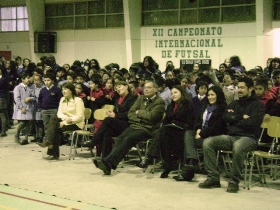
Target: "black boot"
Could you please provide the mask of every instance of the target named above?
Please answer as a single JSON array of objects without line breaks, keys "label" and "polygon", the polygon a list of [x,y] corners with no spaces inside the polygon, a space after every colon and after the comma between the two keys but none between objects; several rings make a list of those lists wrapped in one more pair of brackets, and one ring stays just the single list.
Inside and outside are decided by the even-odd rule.
[{"label": "black boot", "polygon": [[142,168],[147,168],[149,164],[153,163],[152,162],[153,158],[151,158],[147,156],[142,160],[142,161],[136,164],[137,167]]},{"label": "black boot", "polygon": [[91,140],[89,140],[84,142],[80,145],[83,147],[94,148],[95,145],[94,144]]}]

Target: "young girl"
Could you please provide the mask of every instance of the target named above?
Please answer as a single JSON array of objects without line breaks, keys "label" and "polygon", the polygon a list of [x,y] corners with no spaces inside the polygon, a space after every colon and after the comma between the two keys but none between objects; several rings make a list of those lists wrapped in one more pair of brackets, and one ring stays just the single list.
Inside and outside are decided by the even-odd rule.
[{"label": "young girl", "polygon": [[75,88],[76,96],[82,99],[84,103],[84,106],[87,107],[88,107],[87,104],[88,104],[87,101],[87,96],[84,92],[84,89],[85,87],[83,83],[77,83],[75,86]]},{"label": "young girl", "polygon": [[[33,114],[34,106],[33,101],[35,98],[33,94],[34,94],[34,90],[28,86],[29,82],[29,77],[28,73],[24,72],[20,74],[21,83],[15,87],[14,92],[14,96],[15,106],[13,115],[13,119],[18,120],[19,122],[15,137],[15,142],[19,143],[22,145],[28,144],[28,137],[30,130],[31,122],[33,119]],[[20,132],[25,126],[26,128],[25,139],[22,141],[20,141]]]},{"label": "young girl", "polygon": [[101,88],[102,84],[102,81],[98,78],[94,77],[92,77],[89,82],[90,88],[90,94],[87,98],[89,102],[89,105],[92,111],[93,114],[95,110],[101,108],[105,103],[105,99],[104,94]]},{"label": "young girl", "polygon": [[106,103],[105,101],[105,103],[108,104],[114,104],[113,102],[113,98],[115,94],[113,86],[113,80],[112,78],[108,78],[106,81],[105,86],[105,88],[103,88],[103,91]]}]

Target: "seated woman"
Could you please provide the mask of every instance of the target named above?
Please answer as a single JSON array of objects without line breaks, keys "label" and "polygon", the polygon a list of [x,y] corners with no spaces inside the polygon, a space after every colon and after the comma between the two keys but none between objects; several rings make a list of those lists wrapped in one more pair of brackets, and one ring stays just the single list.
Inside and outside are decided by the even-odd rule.
[{"label": "seated woman", "polygon": [[[128,118],[127,114],[130,108],[138,97],[130,93],[129,85],[124,81],[119,81],[115,86],[116,90],[119,95],[119,97],[116,101],[114,105],[114,111],[107,111],[107,116],[102,122],[101,126],[90,141],[85,142],[82,146],[92,148],[97,144],[101,145],[102,157],[106,157],[110,154],[112,146],[112,137],[115,137],[121,134],[125,129],[129,127]],[[96,164],[96,161],[93,162]]]},{"label": "seated woman", "polygon": [[183,139],[185,131],[188,130],[193,129],[194,115],[194,107],[192,101],[188,97],[186,89],[179,85],[175,85],[171,90],[171,95],[172,101],[167,107],[162,127],[158,129],[156,133],[146,157],[139,163],[136,165],[141,168],[145,168],[152,162],[153,158],[157,158],[161,155],[164,162],[163,166],[165,171],[161,174],[161,178],[167,178],[171,170],[172,166],[172,155],[183,156]]},{"label": "seated woman", "polygon": [[198,117],[194,126],[194,130],[187,130],[184,136],[185,148],[185,161],[186,165],[184,165],[182,176],[174,177],[178,181],[191,181],[194,176],[194,168],[198,165],[197,148],[202,148],[202,144],[205,138],[210,136],[214,136],[223,134],[226,130],[226,124],[221,117],[227,105],[225,99],[223,91],[220,87],[213,86],[208,89],[207,94],[207,101],[202,108],[200,114]]},{"label": "seated woman", "polygon": [[70,131],[79,130],[83,128],[84,124],[84,104],[81,98],[75,96],[75,87],[73,83],[66,83],[62,85],[62,92],[63,96],[60,101],[58,109],[57,116],[51,116],[48,129],[52,131],[47,134],[46,140],[42,143],[37,143],[39,146],[44,147],[48,146],[47,154],[50,155],[44,159],[51,160],[58,160],[60,155],[59,150],[60,140],[59,136],[62,136],[62,132],[66,131]]}]

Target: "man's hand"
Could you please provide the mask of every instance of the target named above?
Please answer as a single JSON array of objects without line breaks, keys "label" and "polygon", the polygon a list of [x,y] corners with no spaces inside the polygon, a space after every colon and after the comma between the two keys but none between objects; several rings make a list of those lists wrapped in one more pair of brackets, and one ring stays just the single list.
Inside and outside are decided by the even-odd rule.
[{"label": "man's hand", "polygon": [[245,114],[243,115],[243,119],[247,119],[251,116],[249,116]]},{"label": "man's hand", "polygon": [[229,112],[234,112],[234,110],[230,109],[226,110]]},{"label": "man's hand", "polygon": [[115,117],[115,113],[112,111],[107,111],[106,113],[108,117],[116,118]]},{"label": "man's hand", "polygon": [[135,114],[137,115],[139,111],[140,110],[136,110]]},{"label": "man's hand", "polygon": [[198,129],[195,136],[195,139],[200,139],[202,137],[200,135],[201,129]]}]

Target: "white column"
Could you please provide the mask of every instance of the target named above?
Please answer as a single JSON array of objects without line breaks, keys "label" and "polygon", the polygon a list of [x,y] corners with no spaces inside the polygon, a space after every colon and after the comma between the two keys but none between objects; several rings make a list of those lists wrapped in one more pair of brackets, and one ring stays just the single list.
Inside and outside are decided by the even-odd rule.
[{"label": "white column", "polygon": [[141,1],[137,0],[123,0],[124,14],[125,33],[126,45],[126,65],[129,69],[129,67],[132,63],[141,61],[141,8]]},{"label": "white column", "polygon": [[45,11],[44,0],[35,0],[37,1],[31,0],[26,0],[27,11],[28,13],[29,33],[29,38],[31,53],[30,51],[32,61],[35,62],[39,61],[39,56],[34,53],[34,32],[36,31],[41,32],[45,31]]},{"label": "white column", "polygon": [[266,66],[266,60],[270,57],[272,57],[273,51],[273,44],[272,23],[272,18],[273,14],[272,7],[273,1],[271,0],[256,0],[256,48],[257,54],[256,65],[260,65],[264,67]]}]

